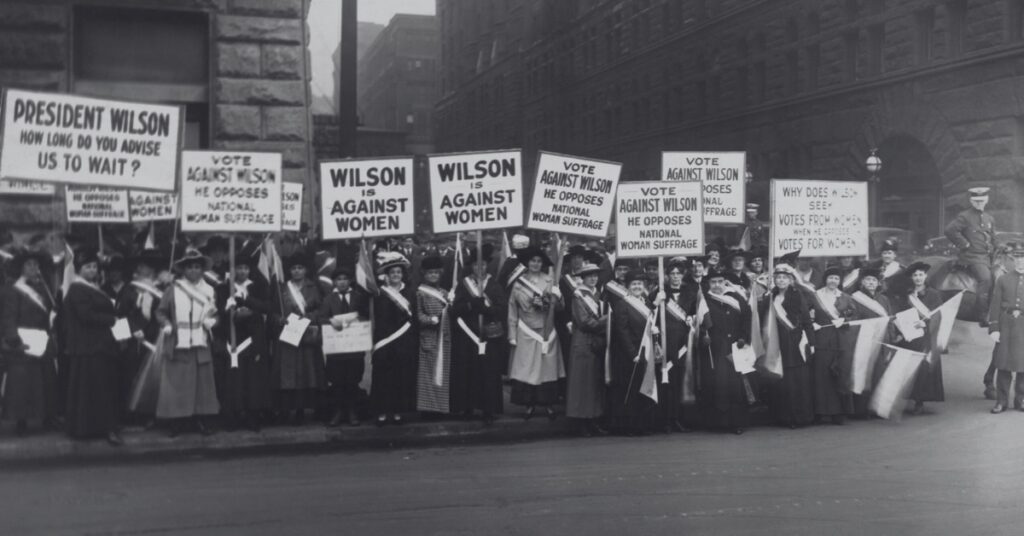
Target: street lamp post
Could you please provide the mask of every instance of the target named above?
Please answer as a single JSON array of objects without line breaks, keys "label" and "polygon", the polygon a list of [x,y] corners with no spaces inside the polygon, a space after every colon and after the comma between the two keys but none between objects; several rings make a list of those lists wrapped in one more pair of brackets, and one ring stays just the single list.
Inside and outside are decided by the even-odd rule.
[{"label": "street lamp post", "polygon": [[879,226],[880,183],[878,175],[884,165],[881,158],[877,156],[878,148],[872,148],[865,162],[865,166],[867,170],[871,175],[869,180],[870,200],[870,226]]}]

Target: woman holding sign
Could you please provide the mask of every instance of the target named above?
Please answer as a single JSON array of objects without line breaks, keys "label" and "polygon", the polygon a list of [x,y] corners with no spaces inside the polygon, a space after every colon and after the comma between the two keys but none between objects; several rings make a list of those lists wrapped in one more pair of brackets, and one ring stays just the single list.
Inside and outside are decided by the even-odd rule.
[{"label": "woman holding sign", "polygon": [[508,304],[508,340],[513,347],[510,365],[510,377],[512,381],[511,402],[527,407],[526,420],[533,416],[537,406],[544,406],[549,419],[555,419],[555,414],[551,407],[558,399],[558,381],[566,375],[558,336],[549,309],[562,307],[562,297],[558,287],[545,270],[552,263],[537,246],[523,249],[518,255],[518,259],[526,268],[526,272],[515,280]]},{"label": "woman holding sign", "polygon": [[3,305],[0,317],[0,331],[7,367],[3,397],[3,419],[16,421],[16,434],[21,435],[27,433],[27,421],[41,421],[46,425],[56,414],[56,392],[55,342],[51,336],[54,315],[54,305],[49,291],[44,282],[42,268],[53,265],[49,255],[43,252],[24,251],[15,256],[12,267],[19,276],[12,286],[5,289],[0,295]]},{"label": "woman holding sign", "polygon": [[273,375],[276,380],[281,410],[290,412],[289,422],[295,426],[304,423],[306,409],[315,407],[317,400],[317,392],[325,387],[325,374],[318,325],[311,321],[317,319],[322,299],[318,284],[308,278],[312,259],[301,251],[289,256],[283,266],[290,279],[279,296],[282,301],[277,307],[272,307],[272,316],[282,331],[276,345]]},{"label": "woman holding sign", "polygon": [[419,338],[415,324],[417,319],[414,309],[416,301],[415,290],[405,283],[410,262],[398,252],[384,251],[377,254],[378,265],[377,274],[386,276],[386,283],[380,287],[380,294],[374,298],[374,341],[371,378],[371,404],[377,415],[376,425],[382,426],[389,420],[397,425],[402,422],[401,412],[413,411],[416,406],[417,367]]}]

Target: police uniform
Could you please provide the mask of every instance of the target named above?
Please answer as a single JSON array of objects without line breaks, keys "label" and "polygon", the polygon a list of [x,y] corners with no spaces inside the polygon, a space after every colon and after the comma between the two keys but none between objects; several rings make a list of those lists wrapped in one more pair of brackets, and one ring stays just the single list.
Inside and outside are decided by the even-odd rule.
[{"label": "police uniform", "polygon": [[[1014,407],[1024,411],[1024,357],[1024,273],[1014,270],[1001,276],[994,286],[993,295],[988,314],[990,322],[989,333],[999,333],[999,339],[993,357],[993,364],[997,370],[996,379],[997,402],[991,413],[1001,413],[1008,405],[1010,383],[1016,375]],[[1011,248],[1011,255],[1018,258],[1024,256],[1024,244],[1013,244]]]},{"label": "police uniform", "polygon": [[[983,211],[972,207],[963,211],[946,227],[945,235],[959,250],[959,261],[965,265],[977,282],[976,307],[982,325],[991,320],[986,318],[989,306],[989,300],[993,277],[991,263],[995,249],[994,228],[994,217]],[[972,200],[988,199],[989,188],[980,187],[968,189]]]}]

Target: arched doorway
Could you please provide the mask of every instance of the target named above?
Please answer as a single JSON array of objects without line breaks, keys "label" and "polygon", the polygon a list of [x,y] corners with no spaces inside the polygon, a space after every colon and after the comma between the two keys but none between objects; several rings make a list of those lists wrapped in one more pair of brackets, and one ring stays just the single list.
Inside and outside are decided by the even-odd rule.
[{"label": "arched doorway", "polygon": [[943,223],[942,179],[935,161],[927,147],[916,138],[902,133],[885,139],[878,147],[878,155],[884,164],[879,175],[878,196],[878,218],[876,226],[901,228],[914,231],[919,242],[941,234]]}]

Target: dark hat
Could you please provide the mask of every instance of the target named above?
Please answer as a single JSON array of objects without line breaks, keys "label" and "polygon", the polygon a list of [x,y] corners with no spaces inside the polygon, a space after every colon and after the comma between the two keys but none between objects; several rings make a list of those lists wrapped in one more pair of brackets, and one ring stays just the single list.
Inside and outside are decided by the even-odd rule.
[{"label": "dark hat", "polygon": [[579,277],[583,277],[587,275],[600,273],[601,269],[599,265],[588,261],[584,261],[579,268],[575,271],[574,275]]},{"label": "dark hat", "polygon": [[407,258],[400,253],[391,251],[384,251],[382,252],[378,252],[376,258],[378,267],[376,271],[378,275],[386,274],[390,269],[397,266],[402,268],[405,273],[408,273],[408,271],[410,264]]},{"label": "dark hat", "polygon": [[881,268],[876,264],[871,264],[871,265],[862,267],[859,272],[860,280],[862,280],[867,277],[873,277],[881,282]]},{"label": "dark hat", "polygon": [[766,247],[762,246],[753,246],[747,255],[748,261],[750,261],[756,258],[760,258],[763,260],[767,259],[768,255],[768,251]]},{"label": "dark hat", "polygon": [[684,258],[682,261],[673,259],[671,260],[666,268],[666,274],[674,270],[678,270],[682,273],[685,273],[687,269],[687,262]]},{"label": "dark hat", "polygon": [[723,278],[723,279],[727,278],[727,273],[719,267],[715,266],[710,268],[707,273],[705,277],[709,280],[717,278]]},{"label": "dark hat", "polygon": [[843,275],[843,271],[842,267],[835,265],[831,265],[826,268],[824,272],[824,278],[826,279],[830,276],[836,276],[842,279]]},{"label": "dark hat", "polygon": [[594,264],[600,267],[604,262],[606,258],[602,253],[594,250],[588,250],[583,256],[584,262]]},{"label": "dark hat", "polygon": [[787,264],[791,266],[795,266],[799,257],[801,250],[797,250],[792,252],[788,253],[776,258],[776,264]]},{"label": "dark hat", "polygon": [[894,253],[898,251],[898,244],[896,240],[892,238],[884,241],[879,248],[879,253],[886,251],[890,251],[894,252]]},{"label": "dark hat", "polygon": [[705,246],[705,254],[709,254],[715,250],[721,254],[725,248],[721,245],[715,242],[711,242]]},{"label": "dark hat", "polygon": [[1008,256],[1009,255],[1016,258],[1020,257],[1024,257],[1024,243],[1018,242],[1010,242],[1005,245]]},{"label": "dark hat", "polygon": [[120,272],[124,273],[127,267],[126,259],[121,254],[114,254],[106,259],[102,264],[102,268],[106,271],[111,272]]},{"label": "dark hat", "polygon": [[146,265],[156,271],[167,267],[169,261],[159,250],[151,249],[147,249],[128,259],[129,271],[133,273],[139,265]]},{"label": "dark hat", "polygon": [[235,260],[235,266],[244,265],[250,267],[250,269],[257,267],[259,260],[259,258],[247,253],[236,253]]},{"label": "dark hat", "polygon": [[628,268],[632,268],[632,264],[629,258],[617,257],[614,263],[613,268],[624,267]]},{"label": "dark hat", "polygon": [[732,271],[727,271],[724,276],[726,280],[731,283],[738,286],[742,286],[743,282],[740,274]]},{"label": "dark hat", "polygon": [[228,240],[224,237],[219,235],[215,235],[208,238],[204,246],[199,250],[205,254],[209,254],[214,251],[225,251],[229,249]]},{"label": "dark hat", "polygon": [[727,254],[724,257],[724,261],[727,265],[731,264],[734,259],[738,257],[742,258],[746,261],[748,259],[746,251],[741,248],[734,248],[729,250]]},{"label": "dark hat", "polygon": [[[490,262],[493,255],[494,248],[492,244],[486,243],[481,246],[481,250],[483,261],[486,263]],[[468,265],[475,263],[477,260],[477,249],[475,248],[471,248],[465,259],[465,264]]]},{"label": "dark hat", "polygon": [[[190,247],[185,250],[185,254],[174,263],[175,266],[181,268],[194,263],[198,263],[202,265],[204,270],[209,270],[212,266],[212,259],[193,247]],[[77,261],[77,253],[76,255],[76,263]]]},{"label": "dark hat", "polygon": [[577,244],[570,246],[567,250],[567,255],[579,255],[581,256],[585,254],[587,250],[585,246],[581,244]]},{"label": "dark hat", "polygon": [[444,261],[439,255],[431,255],[422,259],[420,266],[420,270],[423,272],[434,270],[444,270]]},{"label": "dark hat", "polygon": [[100,259],[99,258],[98,252],[95,248],[86,246],[75,250],[73,263],[76,273],[84,266],[91,263],[99,263]]},{"label": "dark hat", "polygon": [[634,281],[642,281],[646,283],[649,279],[645,271],[633,269],[626,276],[625,280],[627,284],[631,283]]},{"label": "dark hat", "polygon": [[306,268],[307,272],[310,271],[313,264],[313,259],[308,255],[301,251],[297,251],[284,259],[282,263],[284,271],[287,273],[291,271],[294,266],[302,266]]},{"label": "dark hat", "polygon": [[346,265],[337,265],[332,273],[332,279],[335,279],[341,275],[346,275],[350,279],[354,279],[355,272],[354,267]]},{"label": "dark hat", "polygon": [[969,194],[971,198],[986,197],[990,194],[990,187],[973,187],[968,189]]},{"label": "dark hat", "polygon": [[25,263],[30,260],[35,260],[39,266],[40,270],[47,271],[53,267],[53,259],[51,255],[43,250],[35,249],[23,249],[15,252],[12,262],[11,268],[15,274],[20,274]]},{"label": "dark hat", "polygon": [[535,257],[540,257],[545,267],[552,265],[551,261],[541,248],[534,246],[532,246],[518,251],[516,255],[519,261],[522,265],[526,266],[531,259]]},{"label": "dark hat", "polygon": [[924,272],[926,275],[930,271],[931,265],[921,261],[916,261],[908,266],[904,271],[908,276],[919,270]]}]

